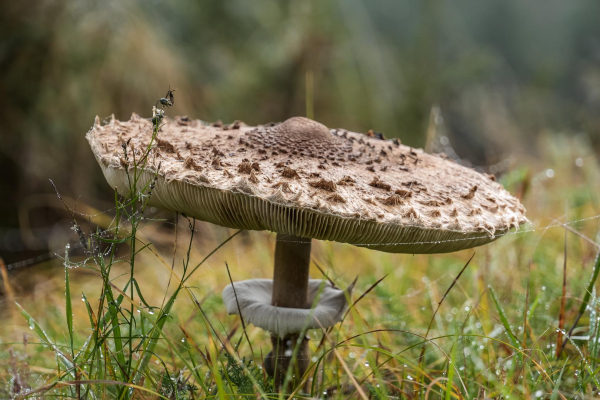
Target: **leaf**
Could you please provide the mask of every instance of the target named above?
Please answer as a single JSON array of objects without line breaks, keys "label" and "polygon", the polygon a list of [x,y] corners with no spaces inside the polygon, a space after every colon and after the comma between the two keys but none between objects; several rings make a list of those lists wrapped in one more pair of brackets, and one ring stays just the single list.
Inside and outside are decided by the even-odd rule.
[{"label": "leaf", "polygon": [[158,308],[157,307],[153,307],[148,304],[144,298],[137,282],[135,278],[132,278],[133,283],[136,289],[137,293],[140,298],[140,299],[145,306],[151,310],[154,308]]}]

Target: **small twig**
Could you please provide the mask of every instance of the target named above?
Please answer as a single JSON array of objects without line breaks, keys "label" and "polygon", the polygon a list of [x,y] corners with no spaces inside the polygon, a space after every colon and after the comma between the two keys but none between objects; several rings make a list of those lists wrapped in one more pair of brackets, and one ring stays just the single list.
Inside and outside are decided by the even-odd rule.
[{"label": "small twig", "polygon": [[441,305],[447,296],[448,294],[457,282],[472,260],[475,254],[474,252],[467,262],[453,281],[445,293],[442,298],[438,303],[438,305],[430,321],[425,337],[427,338],[433,322],[441,306]]},{"label": "small twig", "polygon": [[[451,290],[458,281],[461,276],[468,266],[474,257],[475,253],[474,252],[467,262],[453,281],[445,293],[442,298],[438,303],[437,307],[431,319],[424,337],[427,338],[431,328],[434,320],[443,302]],[[425,343],[421,350],[419,361],[419,365],[421,365],[424,356],[425,350]]]},{"label": "small twig", "polygon": [[323,276],[327,279],[334,288],[337,288],[336,284],[334,282],[325,272],[320,266],[313,258],[312,261],[319,270]]},{"label": "small twig", "polygon": [[81,228],[76,219],[75,215],[71,209],[66,203],[60,194],[56,186],[53,181],[50,178],[49,180],[55,191],[58,197],[70,214],[72,218],[73,222],[73,225],[79,237],[81,243],[84,247],[86,251],[87,254],[88,252],[88,248],[85,236],[81,229]]},{"label": "small twig", "polygon": [[[354,308],[359,301],[361,300],[370,292],[381,282],[390,274],[386,274],[374,283],[355,301],[353,303],[348,309],[344,315],[342,319],[343,321],[352,308]],[[354,286],[358,278],[357,276],[352,283],[351,282],[350,286]]]}]

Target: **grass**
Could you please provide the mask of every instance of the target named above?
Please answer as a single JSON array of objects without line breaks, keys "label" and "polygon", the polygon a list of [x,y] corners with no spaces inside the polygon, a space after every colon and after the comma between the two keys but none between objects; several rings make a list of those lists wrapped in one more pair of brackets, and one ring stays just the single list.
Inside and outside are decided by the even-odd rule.
[{"label": "grass", "polygon": [[[2,266],[4,293],[0,332],[1,398],[55,397],[62,398],[170,399],[253,398],[370,398],[375,399],[592,398],[600,396],[599,321],[600,300],[594,288],[600,267],[598,263],[599,219],[585,219],[600,214],[599,198],[594,183],[600,180],[600,167],[583,136],[546,135],[540,140],[536,159],[515,154],[515,167],[501,177],[505,186],[522,197],[533,225],[484,247],[447,255],[393,255],[336,243],[315,242],[311,275],[329,279],[344,288],[358,276],[353,298],[361,301],[351,308],[343,323],[328,331],[310,330],[312,361],[304,383],[287,394],[275,393],[260,364],[270,349],[269,335],[252,326],[243,327],[239,317],[227,316],[219,292],[232,280],[272,276],[275,234],[234,231],[146,207],[151,181],[125,198],[115,196],[116,208],[108,213],[90,212],[90,217],[73,212],[73,242],[62,259],[15,271],[9,277]],[[142,155],[131,174],[132,189],[137,186],[137,173],[147,158]],[[563,221],[581,221],[562,226]]]}]

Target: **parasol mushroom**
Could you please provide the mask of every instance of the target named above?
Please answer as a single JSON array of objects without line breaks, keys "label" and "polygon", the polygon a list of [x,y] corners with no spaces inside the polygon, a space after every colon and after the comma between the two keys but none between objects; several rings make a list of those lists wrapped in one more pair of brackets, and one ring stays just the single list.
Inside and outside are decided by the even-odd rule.
[{"label": "parasol mushroom", "polygon": [[[308,347],[304,337],[298,337],[303,328],[329,327],[339,321],[347,305],[346,300],[351,287],[344,291],[317,280],[309,280],[311,239],[335,241],[392,253],[441,253],[457,251],[485,244],[526,222],[524,207],[489,175],[480,173],[439,156],[403,145],[397,139],[385,140],[381,134],[360,134],[341,129],[330,129],[315,121],[300,117],[291,118],[282,123],[251,127],[238,122],[230,125],[215,124],[210,125],[183,117],[172,120],[165,118],[140,183],[153,179],[160,162],[161,166],[149,205],[180,212],[225,227],[277,232],[273,280],[253,280],[235,283],[222,292],[229,313],[240,313],[249,322],[271,332],[274,351],[266,358],[266,369],[275,374],[273,360],[279,360],[275,381],[280,383],[289,363],[289,350],[301,341],[295,374],[302,376],[308,364]],[[87,138],[108,182],[122,193],[128,192],[127,169],[134,157],[123,158],[121,144],[130,140],[129,152],[148,147],[153,123],[134,114],[129,121],[121,122],[113,120],[103,127],[97,119]]]}]

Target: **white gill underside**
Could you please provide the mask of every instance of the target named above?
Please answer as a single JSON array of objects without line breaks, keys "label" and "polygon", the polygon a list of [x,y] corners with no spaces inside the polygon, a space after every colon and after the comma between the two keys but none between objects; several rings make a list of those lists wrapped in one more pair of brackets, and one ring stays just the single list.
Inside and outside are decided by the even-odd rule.
[{"label": "white gill underside", "polygon": [[[219,225],[248,230],[265,230],[297,236],[340,242],[387,252],[400,253],[439,253],[450,252],[482,245],[492,241],[506,232],[497,230],[495,237],[483,232],[463,232],[441,229],[431,229],[416,225],[381,223],[374,220],[348,218],[319,210],[300,208],[277,202],[277,199],[267,199],[239,191],[224,190],[202,185],[188,183],[178,180],[167,181],[159,175],[148,205],[184,213],[189,216]],[[126,171],[121,168],[116,168],[100,163],[106,178],[111,187],[116,187],[120,194],[125,195],[129,192],[129,183]],[[142,188],[155,177],[154,172],[144,171],[139,177],[138,188]]]}]

